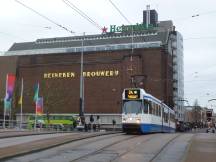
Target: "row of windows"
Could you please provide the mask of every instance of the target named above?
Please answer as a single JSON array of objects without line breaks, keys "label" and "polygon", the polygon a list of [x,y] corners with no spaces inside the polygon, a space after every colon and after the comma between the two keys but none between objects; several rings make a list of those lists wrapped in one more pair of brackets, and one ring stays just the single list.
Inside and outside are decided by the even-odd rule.
[{"label": "row of windows", "polygon": [[[161,105],[157,104],[147,100],[144,100],[144,113],[148,114],[146,113],[152,114],[156,116],[162,117],[161,116]],[[163,113],[164,121],[164,122],[168,123],[169,118],[169,114],[165,112]],[[175,115],[171,113],[170,114],[170,120],[173,122],[175,122]]]},{"label": "row of windows", "polygon": [[[40,44],[45,43],[54,43],[58,42],[57,43],[76,41],[82,41],[83,39],[86,40],[95,40],[108,39],[123,38],[127,38],[129,37],[130,39],[131,35],[132,34],[129,34],[125,35],[119,35],[109,36],[105,36],[101,35],[103,36],[91,37],[88,36],[84,37],[77,37],[79,38],[74,37],[70,38],[72,37],[68,37],[60,39],[42,39],[36,40],[36,43]],[[157,35],[157,33],[153,32],[152,33],[142,34],[133,34],[133,37],[148,36]]]},{"label": "row of windows", "polygon": [[[37,120],[43,120],[41,119],[46,120],[48,117],[49,119],[50,120],[71,120],[74,118],[71,116],[54,116],[50,115],[48,116],[44,115],[46,116],[37,116]],[[35,120],[35,116],[30,116],[29,120]]]},{"label": "row of windows", "polygon": [[152,114],[157,116],[161,116],[161,106],[158,104],[154,103],[150,101],[144,100],[144,113],[147,113]]}]

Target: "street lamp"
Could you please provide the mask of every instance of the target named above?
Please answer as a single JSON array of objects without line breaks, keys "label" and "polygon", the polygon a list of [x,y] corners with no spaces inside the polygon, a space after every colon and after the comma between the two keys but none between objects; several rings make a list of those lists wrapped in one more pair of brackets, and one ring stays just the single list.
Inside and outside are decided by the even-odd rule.
[{"label": "street lamp", "polygon": [[83,37],[81,43],[82,48],[81,49],[81,54],[80,69],[80,101],[79,99],[80,106],[79,115],[82,123],[83,125],[84,120],[83,122],[84,118],[84,84],[83,69],[83,58],[84,48],[83,50],[84,46],[84,39],[85,33],[83,33]]},{"label": "street lamp", "polygon": [[208,102],[216,100],[216,99],[213,98],[213,99],[208,100]]},{"label": "street lamp", "polygon": [[[216,99],[214,98],[211,99],[210,100],[209,98],[208,103],[212,101],[216,101]],[[213,106],[214,105],[211,105],[211,110]]]},{"label": "street lamp", "polygon": [[175,101],[182,101],[187,103],[189,107],[189,101],[185,99],[180,99]]}]

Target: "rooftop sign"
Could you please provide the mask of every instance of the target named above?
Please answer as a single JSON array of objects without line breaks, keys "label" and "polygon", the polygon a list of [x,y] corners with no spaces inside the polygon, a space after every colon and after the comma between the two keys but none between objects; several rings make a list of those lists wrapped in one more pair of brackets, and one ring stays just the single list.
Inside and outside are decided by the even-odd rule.
[{"label": "rooftop sign", "polygon": [[[120,26],[114,25],[110,25],[110,26],[109,30],[110,29],[109,33],[117,33],[128,32],[132,32],[132,28],[134,32],[135,31],[139,31],[148,30],[152,30],[154,28],[153,24],[148,24],[150,25],[144,24],[138,24],[138,23],[134,25],[124,25]],[[103,28],[102,29],[102,34],[103,34],[107,33],[107,29],[109,29],[105,27]]]}]

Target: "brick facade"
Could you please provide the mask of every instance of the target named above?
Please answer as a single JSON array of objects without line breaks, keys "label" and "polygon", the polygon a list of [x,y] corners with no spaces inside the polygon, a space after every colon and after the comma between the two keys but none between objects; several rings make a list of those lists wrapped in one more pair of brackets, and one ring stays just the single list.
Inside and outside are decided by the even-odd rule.
[{"label": "brick facade", "polygon": [[[84,80],[84,87],[85,95],[84,97],[85,113],[121,113],[121,98],[124,87],[125,88],[137,86],[145,89],[149,93],[164,101],[169,105],[173,107],[172,98],[172,60],[171,56],[167,54],[163,48],[135,49],[131,60],[131,50],[126,50],[99,52],[92,52],[84,53],[84,71],[86,76]],[[23,110],[24,113],[34,113],[33,93],[33,87],[37,80],[40,84],[40,96],[44,96],[44,112],[48,111],[51,113],[79,113],[80,69],[80,53],[73,53],[69,54],[48,54],[40,55],[18,56],[17,61],[9,61],[6,57],[0,57],[0,68],[5,69],[3,74],[1,69],[1,82],[0,85],[1,99],[4,95],[5,80],[2,78],[6,77],[6,73],[10,71],[9,66],[17,76],[16,89],[14,97],[14,107],[19,107],[17,103],[20,90],[20,81],[23,76],[24,82],[24,87]],[[19,112],[19,108],[14,108],[13,112]],[[17,57],[14,56],[10,58],[16,59]],[[132,85],[131,78],[133,77],[133,83]]]}]

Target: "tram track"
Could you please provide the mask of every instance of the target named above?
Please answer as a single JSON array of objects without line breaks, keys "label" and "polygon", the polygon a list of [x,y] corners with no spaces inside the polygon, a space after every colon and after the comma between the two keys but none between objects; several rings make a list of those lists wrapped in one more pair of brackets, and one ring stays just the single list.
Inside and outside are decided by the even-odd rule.
[{"label": "tram track", "polygon": [[71,161],[69,162],[77,162],[82,159],[89,156],[94,155],[100,152],[100,151],[104,151],[103,150],[112,146],[120,143],[126,140],[129,140],[137,137],[138,135],[134,136],[132,136],[131,138],[131,136],[125,139],[123,139],[119,141],[112,143],[101,148],[95,151],[85,155],[86,156],[82,156]]},{"label": "tram track", "polygon": [[[136,138],[141,137],[140,135],[134,135],[134,136],[123,139],[116,142],[114,142],[99,149],[95,151],[75,159],[74,159],[69,162],[77,162],[82,161],[82,160],[91,156],[95,156],[95,155],[104,151],[106,151],[106,149],[108,149],[112,146],[119,144],[126,141],[128,142],[128,140],[132,140]],[[116,153],[117,156],[114,158],[110,160],[109,161],[109,162],[113,162],[120,157],[123,156],[134,149],[136,146],[136,145],[132,147],[130,147],[126,150],[128,151],[126,151],[121,154]],[[158,134],[154,134],[154,135],[149,136],[143,141],[145,142],[150,141],[150,140],[159,136]]]},{"label": "tram track", "polygon": [[[90,153],[75,159],[74,159],[69,162],[80,162],[87,161],[92,158],[90,157],[93,156],[97,156],[97,154],[103,154],[103,152],[107,152],[109,149],[111,147],[115,145],[122,144],[120,143],[127,141],[135,139],[133,138],[141,137],[139,136],[134,136],[126,139],[123,139],[105,146]],[[146,143],[159,137],[162,134],[154,134],[150,135],[144,140],[140,143],[136,143],[135,145],[131,146],[128,147],[126,151],[121,152],[123,153],[118,153],[116,152],[112,154],[115,154],[115,158],[114,156],[113,158],[108,160],[108,162],[118,162],[119,159],[132,151],[139,145],[142,144],[142,145]],[[153,162],[155,158],[157,158],[158,155],[173,141],[181,135],[179,134],[177,134],[166,142],[156,153],[154,153],[153,157],[152,157],[147,161],[149,162]]]},{"label": "tram track", "polygon": [[107,132],[101,133],[98,132],[94,133],[89,133],[91,134],[83,133],[75,134],[71,135],[67,135],[59,137],[52,137],[48,139],[46,139],[38,140],[21,144],[9,146],[8,147],[0,148],[0,161],[6,160],[17,157],[30,154],[49,149],[66,144],[77,141],[81,140],[95,137],[100,136],[102,136],[110,134],[119,134],[119,132]]},{"label": "tram track", "polygon": [[154,161],[158,156],[167,146],[181,135],[182,134],[179,134],[175,136],[166,143],[154,156],[155,157],[153,157],[148,161],[150,162],[154,162]]},{"label": "tram track", "polygon": [[[116,133],[114,134],[105,134],[90,136],[76,140],[75,139],[70,142],[66,142],[59,145],[44,149],[42,148],[36,151],[32,150],[27,153],[16,155],[10,158],[6,158],[6,162],[51,162],[49,161],[58,162],[60,161],[65,162],[93,162],[97,161],[110,162],[130,162],[134,160],[130,158],[139,154],[145,159],[134,161],[152,162],[159,159],[156,157],[160,157],[162,152],[166,150],[165,148],[170,146],[181,134],[161,134],[135,135],[127,135],[123,133]],[[77,136],[82,136],[86,133],[82,133],[82,135],[80,134]],[[0,150],[0,158],[1,156],[1,148]],[[1,157],[0,161],[2,161]]]},{"label": "tram track", "polygon": [[19,137],[26,136],[41,135],[52,134],[67,133],[74,133],[72,132],[62,132],[64,131],[60,132],[59,131],[57,132],[44,132],[28,131],[8,131],[4,132],[0,132],[0,139],[8,138]]},{"label": "tram track", "polygon": [[[154,154],[153,157],[147,160],[149,162],[153,162],[164,149],[173,141],[181,135],[179,134],[177,135],[172,138],[167,142],[166,143],[166,144],[162,146],[163,147],[159,149],[156,153],[151,153]],[[119,156],[109,161],[110,162],[118,162],[118,158],[119,159],[132,151],[137,147],[135,146],[133,147],[132,147],[127,151],[123,153],[118,155]],[[144,144],[149,141],[153,139],[154,138],[156,137],[152,137],[152,138],[147,139],[149,140],[144,141]]]}]

